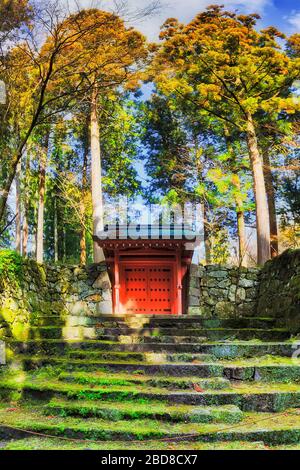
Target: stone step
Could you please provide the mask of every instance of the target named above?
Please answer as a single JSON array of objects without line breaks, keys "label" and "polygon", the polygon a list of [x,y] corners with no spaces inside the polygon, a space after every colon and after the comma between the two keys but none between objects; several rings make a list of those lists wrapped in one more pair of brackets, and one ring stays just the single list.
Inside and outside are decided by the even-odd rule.
[{"label": "stone step", "polygon": [[45,355],[65,354],[68,350],[91,350],[125,352],[159,352],[170,353],[175,352],[180,353],[187,352],[194,353],[211,354],[220,359],[225,358],[232,359],[237,358],[258,357],[268,355],[291,357],[295,350],[295,343],[289,341],[281,342],[233,341],[235,342],[224,341],[197,343],[186,343],[182,342],[178,343],[140,343],[132,342],[128,344],[124,344],[119,342],[105,342],[97,340],[87,340],[81,341],[75,340],[71,341],[63,340],[52,340],[43,339],[39,340],[30,340],[26,342],[10,341],[7,345],[7,349],[19,353]]},{"label": "stone step", "polygon": [[276,362],[272,364],[270,361],[257,363],[254,361],[243,366],[228,362],[224,363],[216,361],[212,361],[206,362],[197,360],[190,362],[166,362],[162,356],[153,354],[146,363],[136,360],[129,361],[125,359],[121,360],[118,356],[115,360],[107,358],[76,358],[60,357],[16,356],[12,362],[8,362],[8,366],[12,368],[22,368],[27,371],[34,370],[46,366],[59,367],[63,370],[97,371],[99,369],[104,369],[111,372],[141,373],[154,376],[161,375],[173,376],[177,377],[184,376],[212,377],[223,376],[230,380],[272,382],[300,382],[300,366],[299,362],[289,364]]},{"label": "stone step", "polygon": [[125,342],[153,342],[174,343],[187,342],[197,343],[206,341],[229,340],[236,340],[234,339],[246,340],[255,339],[265,341],[283,341],[290,338],[290,334],[288,330],[284,329],[273,329],[269,330],[253,329],[217,329],[195,330],[170,330],[166,332],[153,330],[147,331],[141,331],[137,330],[133,332],[128,332],[120,330],[116,330],[104,332],[100,329],[96,328],[74,327],[67,327],[62,330],[55,328],[51,328],[39,329],[36,337],[33,333],[32,337],[49,338],[57,339],[62,338],[73,340],[78,339],[97,339],[102,341]]},{"label": "stone step", "polygon": [[146,403],[126,403],[106,402],[94,403],[90,401],[76,400],[71,401],[54,399],[44,406],[44,411],[47,415],[83,417],[96,417],[101,419],[114,421],[126,420],[130,420],[152,419],[161,421],[178,422],[203,423],[237,423],[243,420],[243,413],[236,405],[214,406],[210,407],[200,406],[190,406],[186,405],[176,406],[169,405],[162,403],[151,403],[151,407]]},{"label": "stone step", "polygon": [[8,362],[8,366],[12,369],[21,368],[26,371],[35,370],[47,366],[57,366],[64,370],[95,371],[99,369],[104,369],[108,371],[124,371],[132,373],[136,373],[136,371],[142,372],[153,375],[160,374],[160,375],[183,376],[196,375],[199,377],[204,377],[223,376],[224,366],[214,363],[201,364],[187,363],[160,363],[156,364],[137,362],[115,362],[107,360],[99,360],[91,359],[90,362],[86,359],[73,359],[66,357],[59,357],[19,356],[15,356],[12,360]]},{"label": "stone step", "polygon": [[[257,318],[253,317],[247,318],[246,317],[240,318],[225,319],[196,317],[189,316],[175,317],[166,316],[158,318],[156,316],[148,318],[142,317],[117,317],[113,316],[101,317],[77,316],[71,316],[71,315],[66,318],[66,326],[96,326],[108,328],[122,328],[126,327],[135,328],[191,328],[258,328],[269,329],[277,326],[278,320],[274,318]],[[50,325],[51,318],[50,317],[48,325]]]},{"label": "stone step", "polygon": [[30,325],[33,327],[61,327],[65,326],[68,322],[68,316],[64,315],[39,315],[31,318],[30,319]]},{"label": "stone step", "polygon": [[86,400],[99,403],[104,401],[115,402],[132,402],[133,407],[136,402],[149,402],[149,408],[153,402],[158,403],[178,404],[206,406],[236,405],[243,411],[270,412],[280,412],[292,407],[300,408],[300,385],[280,384],[258,384],[233,384],[232,389],[198,392],[194,390],[188,390],[172,391],[157,387],[141,386],[89,386],[74,384],[64,384],[49,378],[47,382],[34,380],[21,383],[13,380],[0,381],[0,397],[3,402],[13,400],[15,404],[19,396],[25,403],[29,401],[46,402],[53,398],[73,400]]},{"label": "stone step", "polygon": [[128,328],[129,327],[119,328],[85,327],[65,327],[61,328],[57,326],[44,326],[38,327],[32,326],[29,331],[29,339],[57,339],[61,338],[68,339],[74,339],[78,338],[87,339],[94,339],[116,341],[122,337],[127,336],[141,338],[149,337],[154,339],[172,337],[194,338],[197,337],[207,338],[210,340],[222,340],[238,338],[247,340],[251,338],[265,340],[284,340],[290,338],[290,333],[287,329],[281,328],[264,329],[256,328],[240,328],[236,329],[232,328],[198,328],[188,329],[176,327],[172,328]]},{"label": "stone step", "polygon": [[190,376],[186,377],[158,376],[154,376],[142,374],[115,373],[101,372],[97,371],[93,373],[77,372],[68,373],[64,372],[60,373],[58,379],[63,382],[71,383],[75,383],[83,385],[112,386],[117,386],[144,385],[151,387],[165,388],[172,391],[188,389],[195,390],[195,388],[206,390],[215,390],[230,389],[231,385],[229,380],[222,377],[202,378]]},{"label": "stone step", "polygon": [[[54,416],[46,420],[42,409],[20,411],[16,413],[12,413],[4,408],[1,412],[1,423],[0,432],[4,439],[18,439],[29,436],[24,431],[32,431],[39,433],[78,439],[105,441],[125,441],[170,438],[179,436],[184,442],[195,441],[207,442],[224,441],[231,442],[242,441],[263,442],[270,445],[287,444],[294,444],[300,441],[300,422],[299,411],[291,409],[283,415],[277,415],[262,413],[248,413],[242,422],[231,425],[227,423],[174,423],[162,422],[159,427],[156,420],[123,421],[99,420],[92,418],[87,418],[80,420],[76,417],[68,417],[64,418]],[[87,440],[86,445],[89,445]]]},{"label": "stone step", "polygon": [[267,382],[279,382],[288,383],[292,381],[299,383],[300,381],[300,366],[285,366],[287,365],[279,366],[281,365],[265,366],[261,365],[257,366],[253,366],[237,367],[224,367],[224,375],[230,380],[239,380],[244,381],[253,380]]},{"label": "stone step", "polygon": [[206,362],[214,362],[216,358],[212,355],[208,354],[194,353],[168,353],[146,352],[119,352],[92,350],[70,350],[67,354],[72,359],[86,359],[90,361],[94,359],[99,360],[126,361],[137,361],[151,363],[162,363],[167,362],[186,363],[197,362],[201,363]]},{"label": "stone step", "polygon": [[118,450],[122,451],[127,450],[165,450],[169,451],[171,446],[175,446],[176,450],[232,450],[293,450],[299,450],[300,446],[296,444],[292,445],[286,444],[275,446],[265,445],[263,441],[255,441],[251,442],[243,441],[219,441],[207,442],[199,440],[195,441],[186,441],[180,439],[176,441],[153,439],[150,441],[126,441],[118,440],[101,442],[89,441],[72,441],[62,440],[54,437],[41,439],[24,437],[23,439],[14,439],[12,435],[12,439],[6,441],[2,441],[2,450],[59,450],[89,450],[100,451],[107,450],[111,451]]},{"label": "stone step", "polygon": [[188,361],[188,356],[181,355],[169,356],[173,361],[166,362],[168,355],[154,354],[150,354],[146,362],[142,362],[133,356],[132,361],[128,355],[120,359],[119,354],[115,357],[103,357],[95,358],[88,355],[77,358],[60,357],[16,356],[12,361],[7,362],[11,368],[22,367],[26,370],[33,370],[47,365],[52,366],[58,366],[65,370],[72,370],[74,367],[81,371],[95,371],[99,368],[117,372],[122,371],[133,373],[137,371],[152,375],[162,374],[174,376],[189,375],[196,375],[203,377],[219,376],[223,375],[230,380],[248,380],[282,382],[300,382],[300,366],[299,361],[291,359],[291,363],[284,362],[281,364],[277,360],[273,363],[269,361],[265,363],[249,362],[243,366],[228,362],[223,363],[214,361],[207,356],[209,360],[205,361],[206,356],[199,355],[199,358]]},{"label": "stone step", "polygon": [[[254,338],[257,334],[261,336],[265,333],[268,335],[273,334],[275,335],[285,333],[289,337],[290,333],[287,329],[279,328],[264,329],[260,328],[205,328],[201,327],[195,328],[186,328],[181,326],[167,327],[151,327],[145,326],[142,328],[132,328],[125,326],[121,328],[110,328],[97,326],[90,329],[94,331],[95,335],[112,335],[125,336],[129,335],[138,336],[167,336],[171,335],[178,336],[206,336],[208,337],[216,335],[218,339],[224,339],[241,334],[251,334]],[[64,331],[72,331],[76,332],[77,327],[64,328]],[[82,332],[82,329],[78,330]]]}]

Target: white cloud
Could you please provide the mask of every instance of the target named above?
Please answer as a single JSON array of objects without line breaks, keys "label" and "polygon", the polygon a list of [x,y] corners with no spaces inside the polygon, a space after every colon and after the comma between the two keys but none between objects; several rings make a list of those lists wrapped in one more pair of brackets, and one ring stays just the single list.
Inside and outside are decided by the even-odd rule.
[{"label": "white cloud", "polygon": [[296,12],[295,10],[288,19],[288,23],[291,25],[293,32],[300,32],[300,11]]},{"label": "white cloud", "polygon": [[[226,8],[238,9],[242,12],[249,13],[262,13],[268,7],[273,6],[273,0],[185,0],[161,0],[162,7],[161,11],[152,18],[148,18],[144,21],[137,21],[133,24],[140,29],[143,33],[147,35],[150,40],[156,40],[158,36],[160,27],[164,20],[170,17],[175,17],[184,22],[190,21],[196,14],[211,4],[224,4]],[[72,8],[77,4],[83,7],[88,7],[93,6],[105,9],[113,9],[114,5],[114,0],[61,0],[62,3],[68,5]],[[131,10],[145,8],[152,0],[128,0],[128,4]]]}]

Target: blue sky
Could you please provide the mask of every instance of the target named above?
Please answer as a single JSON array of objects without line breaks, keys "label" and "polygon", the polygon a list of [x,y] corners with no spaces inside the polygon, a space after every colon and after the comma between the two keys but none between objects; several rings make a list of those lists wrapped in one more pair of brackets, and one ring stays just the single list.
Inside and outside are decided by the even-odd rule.
[{"label": "blue sky", "polygon": [[[300,32],[300,0],[161,0],[162,7],[159,13],[143,22],[134,22],[134,26],[141,30],[148,36],[150,40],[156,40],[158,36],[160,26],[167,17],[175,17],[184,22],[188,22],[200,11],[210,4],[223,4],[229,9],[237,9],[242,12],[250,13],[257,12],[263,17],[258,26],[265,27],[263,26],[274,25],[287,34],[292,34],[296,32]],[[92,6],[110,10],[114,8],[114,0],[61,0],[61,2],[72,9],[76,3],[83,7],[88,7]],[[133,10],[147,6],[152,0],[128,0],[128,6]]]}]

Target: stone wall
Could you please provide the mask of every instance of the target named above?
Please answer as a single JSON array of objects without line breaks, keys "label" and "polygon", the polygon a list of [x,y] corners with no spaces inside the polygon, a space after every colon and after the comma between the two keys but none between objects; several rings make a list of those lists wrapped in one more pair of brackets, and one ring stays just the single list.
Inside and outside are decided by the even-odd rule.
[{"label": "stone wall", "polygon": [[[82,318],[90,317],[108,313],[112,313],[112,303],[111,288],[105,264],[93,265],[89,267],[77,266],[58,266],[40,265],[32,260],[19,260],[13,252],[6,254],[5,265],[0,273],[0,339],[7,339],[11,337],[22,340],[32,337],[33,326],[41,325],[41,317],[58,316],[66,320],[66,327],[79,326],[82,322]],[[3,260],[0,255],[0,265]]]},{"label": "stone wall", "polygon": [[258,295],[258,313],[262,316],[275,317],[281,320],[283,324],[287,324],[292,328],[299,328],[300,324],[300,249],[296,250],[288,250],[278,257],[266,263],[261,272],[261,277]]},{"label": "stone wall", "polygon": [[259,277],[260,269],[256,268],[230,267],[218,265],[201,266],[191,265],[190,276],[188,302],[188,313],[192,315],[200,315],[207,317],[230,318],[236,316],[252,316],[256,315]]},{"label": "stone wall", "polygon": [[[64,325],[62,333],[63,338],[93,337],[92,327],[97,325],[97,316],[112,313],[112,293],[105,263],[88,267],[74,266],[39,265],[34,260],[25,260],[12,252],[0,253],[0,339],[7,339],[11,337],[21,340],[31,338],[35,326],[43,325],[43,317],[60,316]],[[286,252],[274,260],[267,263],[262,270],[257,268],[240,268],[217,265],[207,266],[191,266],[188,293],[188,314],[206,317],[231,318],[237,316],[250,316],[275,317],[292,326],[299,328],[300,324],[300,250]]]}]

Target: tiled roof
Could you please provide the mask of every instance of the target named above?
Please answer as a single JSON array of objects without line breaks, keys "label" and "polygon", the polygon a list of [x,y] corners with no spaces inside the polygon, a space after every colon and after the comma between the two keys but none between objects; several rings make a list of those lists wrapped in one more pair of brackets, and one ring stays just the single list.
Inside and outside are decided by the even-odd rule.
[{"label": "tiled roof", "polygon": [[130,239],[135,240],[139,239],[152,240],[157,240],[161,239],[164,240],[173,239],[171,240],[182,239],[192,241],[196,239],[198,234],[196,232],[191,226],[182,224],[158,225],[149,225],[129,224],[127,225],[106,225],[103,231],[98,234],[93,238],[103,240],[107,239],[114,240],[125,240]]}]

